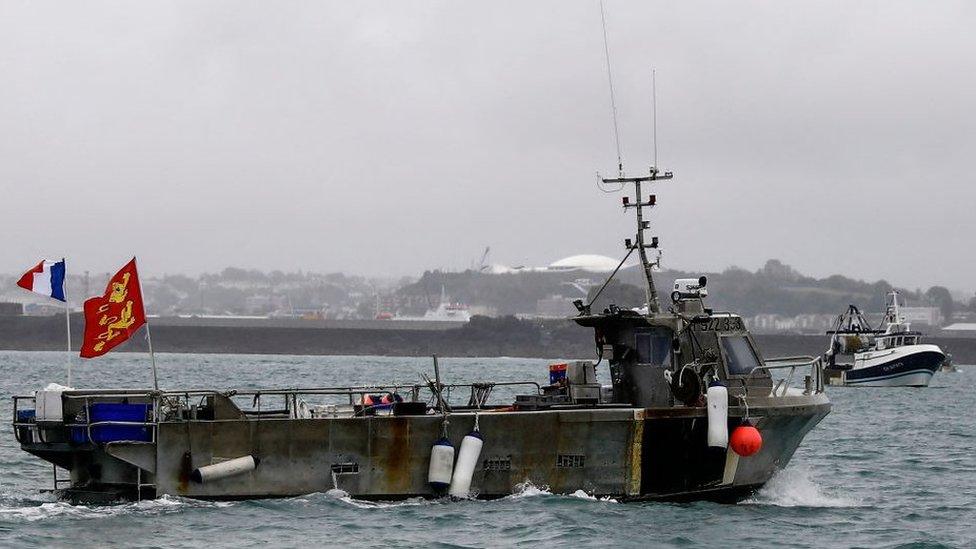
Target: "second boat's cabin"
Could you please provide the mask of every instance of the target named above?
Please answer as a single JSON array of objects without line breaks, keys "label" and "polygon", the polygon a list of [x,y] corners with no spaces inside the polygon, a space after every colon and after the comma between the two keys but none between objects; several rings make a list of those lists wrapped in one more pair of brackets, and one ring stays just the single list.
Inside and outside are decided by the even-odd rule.
[{"label": "second boat's cabin", "polygon": [[879,335],[876,339],[876,350],[882,350],[911,345],[916,345],[920,343],[920,334],[909,332],[898,333]]}]

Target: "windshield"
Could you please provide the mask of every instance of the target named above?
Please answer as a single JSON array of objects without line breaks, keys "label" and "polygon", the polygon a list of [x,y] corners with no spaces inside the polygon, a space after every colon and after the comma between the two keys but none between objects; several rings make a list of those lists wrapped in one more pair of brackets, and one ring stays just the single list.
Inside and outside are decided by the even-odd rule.
[{"label": "windshield", "polygon": [[638,332],[635,334],[638,363],[645,364],[652,364],[658,366],[670,366],[671,362],[671,356],[672,334],[670,330],[663,329],[654,331]]},{"label": "windshield", "polygon": [[725,336],[720,338],[724,352],[729,375],[749,375],[756,367],[760,366],[759,360],[748,340],[745,336]]}]

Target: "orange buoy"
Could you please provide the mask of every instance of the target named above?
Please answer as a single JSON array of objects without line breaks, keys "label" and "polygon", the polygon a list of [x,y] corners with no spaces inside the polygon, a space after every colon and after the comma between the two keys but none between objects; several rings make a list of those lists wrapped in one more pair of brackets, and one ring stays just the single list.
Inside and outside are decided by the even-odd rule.
[{"label": "orange buoy", "polygon": [[758,452],[762,446],[762,437],[758,429],[749,422],[745,421],[733,430],[730,437],[730,446],[735,453],[743,457],[748,457]]}]

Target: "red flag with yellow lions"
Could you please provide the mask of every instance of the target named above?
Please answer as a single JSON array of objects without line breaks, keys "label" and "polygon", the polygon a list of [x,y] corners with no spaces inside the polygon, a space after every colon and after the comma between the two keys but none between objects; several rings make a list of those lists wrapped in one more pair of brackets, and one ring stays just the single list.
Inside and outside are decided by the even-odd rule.
[{"label": "red flag with yellow lions", "polygon": [[94,358],[104,354],[125,341],[142,326],[147,322],[136,267],[136,261],[134,257],[110,279],[104,295],[87,299],[84,304],[85,327],[80,356],[84,358]]}]

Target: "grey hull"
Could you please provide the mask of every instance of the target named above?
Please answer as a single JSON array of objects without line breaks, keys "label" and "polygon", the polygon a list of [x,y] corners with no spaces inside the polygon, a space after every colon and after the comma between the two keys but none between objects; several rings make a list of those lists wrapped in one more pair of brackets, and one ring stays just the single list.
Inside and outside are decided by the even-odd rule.
[{"label": "grey hull", "polygon": [[[59,491],[65,499],[88,502],[170,495],[203,499],[245,499],[295,496],[338,488],[356,498],[387,500],[444,495],[428,486],[427,475],[431,444],[441,436],[442,420],[438,415],[316,419],[256,418],[159,422],[156,442],[119,442],[77,445],[69,442],[22,442],[24,449],[71,471],[71,488]],[[484,443],[471,488],[481,499],[508,496],[526,482],[560,494],[578,491],[625,500],[686,499],[738,500],[760,487],[790,459],[805,435],[829,412],[830,405],[822,395],[807,395],[771,406],[750,406],[750,415],[765,440],[758,454],[740,458],[730,450],[706,448],[707,419],[703,408],[642,409],[602,407],[534,412],[488,411],[478,414]],[[191,481],[192,470],[242,456],[255,456],[260,463],[253,471],[210,482]],[[448,438],[457,445],[474,424],[474,413],[451,414]],[[746,409],[730,408],[729,428],[737,426]]]}]

